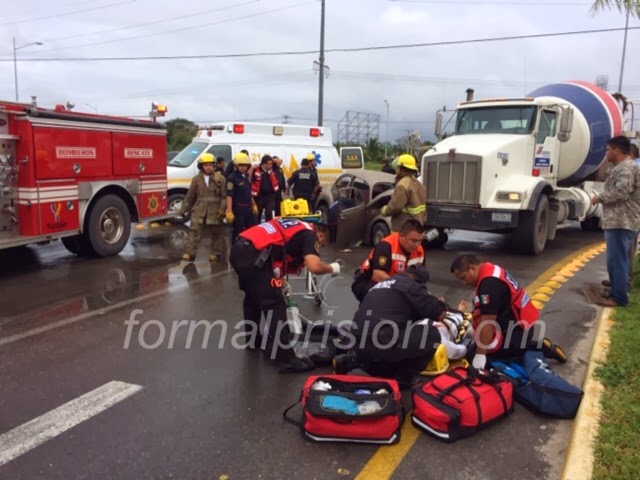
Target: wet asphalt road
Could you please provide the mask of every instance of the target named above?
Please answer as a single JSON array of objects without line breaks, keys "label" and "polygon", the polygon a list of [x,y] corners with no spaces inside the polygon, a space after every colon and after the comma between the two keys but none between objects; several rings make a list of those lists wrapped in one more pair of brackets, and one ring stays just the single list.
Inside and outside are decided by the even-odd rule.
[{"label": "wet asphalt road", "polygon": [[[241,297],[234,274],[225,262],[209,266],[204,245],[195,265],[186,269],[180,262],[182,231],[178,226],[136,232],[129,246],[119,257],[89,260],[73,257],[59,243],[0,253],[0,436],[110,382],[117,381],[138,386],[137,392],[3,464],[0,453],[0,479],[152,478],[265,479],[299,478],[308,479],[354,478],[376,451],[376,446],[315,444],[304,441],[295,427],[281,421],[282,410],[297,399],[306,374],[281,375],[264,354],[232,348],[233,327],[241,317]],[[558,478],[569,439],[571,422],[544,419],[516,406],[516,413],[508,419],[468,439],[447,446],[422,434],[396,471],[394,479],[437,479]],[[445,250],[428,251],[432,292],[453,303],[473,296],[449,272],[449,263],[459,252],[474,252],[508,269],[525,286],[558,260],[585,246],[602,240],[602,234],[586,233],[575,227],[561,230],[541,257],[524,257],[509,252],[509,237],[454,232]],[[604,255],[598,256],[558,291],[544,309],[548,335],[565,347],[571,361],[555,370],[576,383],[582,383],[591,346],[596,310],[582,294],[583,283],[605,277]],[[341,257],[347,264],[342,277],[324,280],[326,304],[316,308],[312,301],[300,299],[301,312],[309,318],[351,319],[357,305],[349,289],[352,272],[369,251],[364,246],[346,254],[328,248],[323,254],[327,262]],[[229,325],[225,336],[220,326],[212,329],[207,348],[202,348],[203,330],[196,331],[189,349],[187,329],[173,327],[180,321],[223,320]],[[140,324],[130,330],[128,349],[126,321],[137,308]],[[26,434],[18,443],[26,444],[33,434]],[[330,372],[325,366],[317,372]]]}]

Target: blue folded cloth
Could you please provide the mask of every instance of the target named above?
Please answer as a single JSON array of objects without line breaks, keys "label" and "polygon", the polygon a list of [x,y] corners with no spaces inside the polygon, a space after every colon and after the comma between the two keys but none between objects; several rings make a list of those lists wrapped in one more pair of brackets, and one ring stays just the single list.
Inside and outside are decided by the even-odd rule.
[{"label": "blue folded cloth", "polygon": [[356,402],[350,399],[341,396],[333,395],[325,395],[322,400],[321,406],[326,409],[345,413],[353,415],[358,415],[359,411],[358,406]]}]

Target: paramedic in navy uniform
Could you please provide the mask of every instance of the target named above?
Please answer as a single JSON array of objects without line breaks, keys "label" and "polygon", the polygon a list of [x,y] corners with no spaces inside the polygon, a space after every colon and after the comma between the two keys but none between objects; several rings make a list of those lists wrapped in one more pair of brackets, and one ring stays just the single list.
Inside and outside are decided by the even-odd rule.
[{"label": "paramedic in navy uniform", "polygon": [[235,157],[233,162],[235,166],[235,170],[227,177],[227,182],[226,189],[227,193],[225,218],[227,223],[233,225],[232,232],[232,242],[234,242],[242,231],[257,224],[257,207],[252,197],[250,178],[247,172],[251,164],[248,156],[243,153],[239,153]]}]

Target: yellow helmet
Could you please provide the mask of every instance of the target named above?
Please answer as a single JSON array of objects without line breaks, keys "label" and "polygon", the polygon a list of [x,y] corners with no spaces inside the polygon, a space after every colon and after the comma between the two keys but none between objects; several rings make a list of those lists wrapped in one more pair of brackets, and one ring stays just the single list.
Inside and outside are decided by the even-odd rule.
[{"label": "yellow helmet", "polygon": [[409,154],[403,154],[398,157],[397,161],[397,165],[403,167],[407,169],[416,171],[418,170],[417,163],[415,157]]},{"label": "yellow helmet", "polygon": [[236,155],[233,161],[236,166],[242,165],[246,165],[250,166],[251,162],[248,156],[248,155],[245,154],[241,152],[237,154]]},{"label": "yellow helmet", "polygon": [[198,160],[198,165],[206,163],[215,163],[216,159],[214,155],[210,153],[205,153],[201,155],[201,156]]},{"label": "yellow helmet", "polygon": [[315,161],[316,159],[315,155],[313,153],[309,153],[303,158],[310,161]]}]

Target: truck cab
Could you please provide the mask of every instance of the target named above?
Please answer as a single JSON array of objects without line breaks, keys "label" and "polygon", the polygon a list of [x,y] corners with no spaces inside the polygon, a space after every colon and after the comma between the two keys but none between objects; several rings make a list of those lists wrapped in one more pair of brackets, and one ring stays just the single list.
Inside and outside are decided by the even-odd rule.
[{"label": "truck cab", "polygon": [[[590,193],[585,191],[584,182],[592,171],[593,163],[602,164],[605,156],[604,143],[601,150],[594,151],[589,137],[606,135],[596,124],[588,125],[582,117],[574,119],[574,107],[569,103],[550,96],[469,101],[458,105],[454,133],[431,148],[422,158],[423,181],[427,189],[427,224],[438,229],[458,229],[498,233],[513,233],[522,250],[535,254],[541,253],[547,241],[554,238],[557,224],[567,219],[583,220],[594,215],[596,207],[590,205]],[[442,118],[440,113],[436,123],[438,136]],[[583,159],[592,155],[591,163]]]}]

